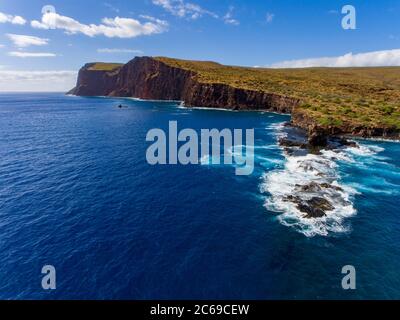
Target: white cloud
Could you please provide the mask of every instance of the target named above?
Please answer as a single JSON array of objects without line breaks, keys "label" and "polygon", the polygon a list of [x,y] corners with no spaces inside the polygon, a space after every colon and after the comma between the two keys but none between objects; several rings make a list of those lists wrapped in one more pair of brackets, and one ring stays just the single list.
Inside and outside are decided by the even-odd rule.
[{"label": "white cloud", "polygon": [[132,49],[114,48],[100,48],[102,49],[97,49],[97,52],[100,53],[126,53],[139,54],[143,54],[143,51],[139,50]]},{"label": "white cloud", "polygon": [[153,4],[163,7],[167,11],[174,15],[179,17],[184,18],[196,19],[201,17],[204,15],[208,15],[214,18],[218,18],[218,15],[213,12],[207,10],[196,4],[187,2],[183,0],[152,0]]},{"label": "white cloud", "polygon": [[226,24],[239,25],[240,23],[239,21],[233,18],[233,13],[234,7],[231,6],[228,11],[223,18],[223,20]]},{"label": "white cloud", "polygon": [[381,66],[400,66],[400,49],[396,49],[392,50],[388,50],[354,54],[350,53],[336,57],[326,57],[284,61],[273,64],[268,67],[275,68],[294,68],[317,67],[358,67]]},{"label": "white cloud", "polygon": [[41,21],[31,21],[31,26],[40,29],[62,29],[68,34],[74,34],[81,33],[91,37],[102,35],[111,38],[132,38],[144,35],[149,35],[161,33],[167,31],[168,27],[168,23],[165,21],[151,17],[152,19],[145,22],[141,22],[135,19],[115,17],[116,18],[102,18],[102,24],[97,25],[95,24],[83,24],[71,17],[63,16],[53,12],[47,12],[43,14]]},{"label": "white cloud", "polygon": [[53,53],[43,53],[37,52],[39,53],[33,52],[27,52],[17,51],[13,51],[8,53],[9,56],[21,58],[37,58],[50,57],[54,57],[57,55]]},{"label": "white cloud", "polygon": [[23,35],[11,34],[7,34],[7,36],[14,44],[16,46],[21,48],[30,46],[32,45],[36,46],[40,46],[47,45],[49,40],[50,39],[41,38],[33,36]]},{"label": "white cloud", "polygon": [[25,25],[27,21],[22,17],[20,16],[14,16],[11,22],[12,24],[21,25]]},{"label": "white cloud", "polygon": [[26,24],[26,20],[23,17],[19,16],[15,16],[7,14],[0,12],[0,23],[9,23],[17,25],[22,25]]},{"label": "white cloud", "polygon": [[65,92],[71,89],[76,83],[77,71],[26,71],[4,70],[0,70],[0,85],[1,91],[45,91],[52,91]]},{"label": "white cloud", "polygon": [[268,23],[272,23],[273,20],[275,16],[275,14],[268,12],[266,14],[266,22]]}]

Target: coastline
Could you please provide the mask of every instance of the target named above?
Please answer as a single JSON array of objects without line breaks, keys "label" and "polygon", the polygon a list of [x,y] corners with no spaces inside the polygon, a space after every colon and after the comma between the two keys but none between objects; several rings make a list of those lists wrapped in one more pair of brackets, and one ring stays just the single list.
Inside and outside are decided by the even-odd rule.
[{"label": "coastline", "polygon": [[[101,69],[101,64],[91,63],[85,65],[79,72],[76,87],[67,93],[82,96],[105,96],[157,102],[162,101],[179,103],[185,108],[210,109],[229,111],[241,111],[272,112],[291,115],[291,124],[306,131],[309,138],[308,144],[317,147],[324,147],[329,137],[341,137],[345,139],[354,137],[389,140],[400,140],[400,130],[396,121],[397,107],[385,106],[394,115],[384,118],[386,113],[379,116],[380,112],[387,112],[383,105],[367,103],[370,109],[364,112],[365,104],[352,108],[358,118],[351,114],[347,116],[348,106],[344,104],[335,105],[337,115],[332,115],[331,109],[316,112],[318,105],[304,104],[310,98],[306,88],[296,86],[296,84],[283,86],[279,83],[294,76],[293,71],[285,71],[285,77],[274,82],[267,77],[276,75],[273,71],[267,69],[257,70],[219,65],[211,67],[200,62],[173,59],[169,58],[137,57],[124,65],[118,66],[111,71]],[[323,82],[337,73],[343,72],[342,69],[318,70],[318,80]],[[343,95],[346,89],[339,81],[328,83],[332,88],[320,89]],[[353,98],[347,98],[357,106],[361,103],[358,97],[366,90],[373,90],[369,86],[356,90],[352,89],[357,95]],[[355,82],[359,78],[363,80],[362,69],[350,69]],[[376,117],[394,125],[384,125],[383,122],[369,120],[366,122],[360,121],[369,117]],[[311,72],[303,81],[312,85]],[[383,71],[377,67],[374,72],[381,76]],[[256,82],[261,87],[257,89]]]},{"label": "coastline", "polygon": [[[266,209],[276,213],[281,224],[288,227],[292,227],[307,237],[326,236],[330,234],[350,232],[345,221],[349,218],[354,216],[358,213],[354,206],[354,197],[359,193],[353,188],[343,183],[338,167],[340,162],[353,163],[353,153],[363,156],[376,154],[361,142],[371,140],[361,137],[349,136],[327,135],[327,143],[323,146],[309,145],[307,131],[292,125],[291,121],[285,121],[276,126],[276,143],[285,159],[283,166],[267,172],[262,177],[262,182],[260,186],[260,192],[269,194],[264,205]],[[241,112],[241,110],[203,107],[187,107],[183,101],[171,100],[156,100],[131,97],[95,96],[102,99],[123,99],[135,101],[167,103],[172,102],[176,104],[176,108],[182,110],[195,109],[199,110]],[[243,110],[248,112],[267,113],[282,115],[282,113],[260,110]],[[381,142],[391,142],[394,140],[387,140],[381,139]]]},{"label": "coastline", "polygon": [[[282,113],[274,111],[257,109],[255,110],[238,110],[226,108],[204,107],[186,106],[183,100],[174,100],[152,99],[146,99],[133,97],[115,96],[81,96],[74,94],[67,93],[64,95],[71,97],[80,97],[112,99],[122,99],[138,101],[149,102],[160,102],[173,103],[182,104],[177,106],[177,109],[186,110],[209,110],[213,111],[236,112],[253,112],[262,114],[267,113],[281,115],[293,116],[291,113]],[[400,143],[400,139],[393,138],[367,137],[363,137],[358,135],[354,135],[342,134],[334,135],[328,134],[327,138],[335,137],[338,138],[342,138],[350,140],[372,141],[383,142],[387,142]],[[293,127],[304,130],[306,130],[302,128],[297,126],[292,125],[291,122],[282,122]]]}]

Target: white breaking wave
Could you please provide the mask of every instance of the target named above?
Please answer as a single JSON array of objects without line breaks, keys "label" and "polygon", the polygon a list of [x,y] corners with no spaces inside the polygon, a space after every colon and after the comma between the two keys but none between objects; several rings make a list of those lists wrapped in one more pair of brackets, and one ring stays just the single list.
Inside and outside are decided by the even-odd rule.
[{"label": "white breaking wave", "polygon": [[278,140],[282,138],[286,138],[287,137],[287,133],[284,130],[285,126],[285,122],[281,122],[283,123],[274,123],[267,126],[266,129],[271,130],[272,130],[275,136]]},{"label": "white breaking wave", "polygon": [[[284,225],[292,227],[310,238],[317,235],[326,236],[331,233],[345,233],[352,230],[348,218],[354,216],[357,212],[353,204],[353,197],[359,192],[350,186],[342,183],[338,167],[338,162],[355,163],[353,156],[370,156],[384,150],[377,146],[360,146],[360,148],[349,148],[341,150],[322,150],[320,155],[310,154],[300,156],[284,154],[285,160],[284,167],[266,173],[262,176],[261,192],[269,194],[264,205],[268,210],[278,213],[277,219]],[[299,202],[309,201],[316,197],[330,203],[332,207],[325,211],[325,216],[317,218],[306,218],[306,214],[298,209]],[[277,136],[283,136],[285,133],[279,132],[282,127],[276,126],[278,130]]]},{"label": "white breaking wave", "polygon": [[376,154],[377,153],[384,151],[384,148],[377,146],[367,146],[359,145],[359,147],[358,148],[354,147],[347,148],[346,151],[350,152],[352,154],[362,156],[371,156]]},{"label": "white breaking wave", "polygon": [[[343,223],[345,218],[355,215],[356,211],[351,201],[351,197],[357,192],[354,189],[340,184],[337,170],[337,165],[331,154],[327,153],[328,154],[316,155],[309,154],[305,156],[287,156],[284,169],[275,170],[264,175],[261,190],[270,194],[265,203],[266,208],[272,211],[281,213],[278,217],[279,221],[284,225],[293,227],[307,236],[323,235],[326,236],[330,232],[348,232],[350,228]],[[305,213],[300,211],[295,202],[288,200],[293,195],[297,196],[302,200],[309,200],[313,197],[317,196],[329,201],[333,205],[334,209],[326,212],[326,216],[319,218],[305,218]],[[328,185],[333,187],[326,187],[314,192],[302,191],[303,188],[313,183]]]}]

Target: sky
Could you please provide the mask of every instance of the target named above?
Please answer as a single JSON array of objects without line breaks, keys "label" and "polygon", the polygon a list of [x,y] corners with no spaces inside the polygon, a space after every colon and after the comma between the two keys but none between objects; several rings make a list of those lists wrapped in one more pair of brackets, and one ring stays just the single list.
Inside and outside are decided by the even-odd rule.
[{"label": "sky", "polygon": [[[67,91],[75,85],[77,72],[81,66],[88,62],[126,62],[137,56],[167,56],[176,58],[217,61],[224,64],[265,67],[353,66],[400,65],[400,0],[367,1],[363,0],[338,1],[334,0],[129,0],[0,0],[0,91]],[[355,7],[356,29],[343,29],[341,20],[347,15],[341,11],[346,4]]]}]

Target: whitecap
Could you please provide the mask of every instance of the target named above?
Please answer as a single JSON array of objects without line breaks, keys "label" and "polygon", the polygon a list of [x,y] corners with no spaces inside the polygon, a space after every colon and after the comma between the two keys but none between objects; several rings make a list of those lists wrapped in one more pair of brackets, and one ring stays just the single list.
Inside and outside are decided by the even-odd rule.
[{"label": "whitecap", "polygon": [[[353,164],[355,161],[353,157],[354,153],[348,152],[346,148],[337,150],[322,150],[320,154],[295,155],[283,153],[285,158],[284,163],[277,169],[264,173],[260,187],[260,191],[267,195],[264,205],[268,210],[277,213],[277,220],[283,225],[293,228],[308,237],[312,237],[317,235],[324,236],[331,234],[346,233],[351,231],[351,226],[348,218],[354,216],[357,212],[353,204],[354,196],[359,193],[356,187],[343,184],[340,174],[339,163]],[[321,198],[332,206],[332,209],[325,210],[325,216],[317,218],[306,218],[306,214],[299,209],[299,202],[309,201],[316,197]],[[285,135],[284,124],[270,126],[269,129],[275,128],[277,138]],[[380,148],[373,148],[367,149],[361,148],[361,153],[372,152],[379,152]],[[315,189],[309,187],[313,185]]]},{"label": "whitecap", "polygon": [[[280,214],[276,217],[283,225],[292,227],[309,237],[317,235],[327,236],[330,233],[340,233],[350,231],[350,226],[345,223],[345,219],[356,214],[356,210],[352,203],[352,198],[356,192],[352,187],[341,185],[337,169],[338,164],[332,159],[335,155],[328,153],[324,154],[318,155],[309,154],[305,156],[286,156],[286,162],[283,169],[274,170],[265,174],[261,186],[261,191],[270,194],[265,203],[265,207],[269,210]],[[292,195],[298,196],[301,200],[309,200],[314,197],[318,197],[323,198],[333,205],[333,209],[325,212],[326,216],[319,218],[305,218],[305,213],[299,210],[296,202],[289,200]],[[302,188],[313,183],[325,186],[317,191],[302,191]],[[345,156],[341,159],[346,160]]]},{"label": "whitecap", "polygon": [[371,156],[376,155],[376,154],[385,150],[384,148],[374,145],[366,146],[368,145],[361,145],[361,144],[357,146],[359,147],[348,147],[346,150],[348,153],[359,156]]}]

